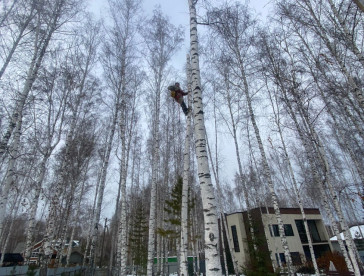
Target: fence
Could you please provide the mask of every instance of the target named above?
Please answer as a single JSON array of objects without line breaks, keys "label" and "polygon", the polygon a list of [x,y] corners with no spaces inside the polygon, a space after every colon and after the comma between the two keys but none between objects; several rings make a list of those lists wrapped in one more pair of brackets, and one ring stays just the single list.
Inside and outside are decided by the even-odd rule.
[{"label": "fence", "polygon": [[68,276],[85,275],[85,268],[80,266],[72,267],[71,267],[49,268],[40,270],[40,269],[29,270],[29,266],[16,266],[12,267],[0,267],[0,276],[25,276],[29,275],[40,276]]}]

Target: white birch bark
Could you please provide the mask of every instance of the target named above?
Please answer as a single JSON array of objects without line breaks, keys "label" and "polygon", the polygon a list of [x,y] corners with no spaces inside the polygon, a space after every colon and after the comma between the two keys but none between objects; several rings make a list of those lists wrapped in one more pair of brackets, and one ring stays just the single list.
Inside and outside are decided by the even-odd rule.
[{"label": "white birch bark", "polygon": [[[31,250],[31,244],[33,241],[33,236],[35,229],[35,219],[38,208],[38,205],[44,179],[47,168],[48,161],[54,150],[60,142],[64,120],[65,108],[65,104],[68,99],[68,93],[66,92],[60,104],[60,108],[57,110],[52,110],[52,105],[53,99],[49,98],[48,100],[50,104],[48,108],[47,125],[45,126],[46,130],[46,139],[44,148],[39,148],[38,151],[40,151],[43,156],[41,161],[38,166],[39,170],[37,178],[34,184],[34,193],[29,214],[28,223],[27,233],[25,254],[24,255],[26,265],[29,261]],[[40,140],[37,144],[41,144]],[[54,121],[51,121],[53,117]],[[56,126],[58,122],[58,126]],[[57,114],[54,116],[52,115]]]},{"label": "white birch bark", "polygon": [[220,254],[218,246],[219,239],[218,222],[216,200],[211,180],[211,176],[208,161],[206,142],[206,133],[202,100],[200,73],[197,26],[196,1],[189,0],[190,24],[190,47],[191,63],[192,85],[194,108],[193,112],[196,155],[198,167],[198,174],[200,185],[203,206],[204,220],[205,227],[204,228],[205,251],[206,269],[206,274],[210,276],[216,275],[221,275],[222,272],[220,260]]},{"label": "white birch bark", "polygon": [[340,233],[338,229],[337,224],[331,210],[329,205],[329,201],[325,191],[319,180],[319,174],[314,164],[315,156],[307,142],[304,136],[303,131],[300,126],[297,120],[296,116],[290,103],[286,95],[285,90],[282,90],[283,94],[285,98],[285,102],[289,112],[293,120],[297,130],[300,138],[305,149],[308,159],[315,183],[317,183],[318,187],[319,187],[322,198],[322,202],[327,215],[329,216],[330,221],[333,231],[337,238],[341,251],[342,252],[349,271],[353,271],[353,267],[348,255],[344,244],[341,238]]},{"label": "white birch bark", "polygon": [[8,197],[10,193],[10,190],[15,183],[16,169],[16,161],[19,154],[20,140],[22,125],[22,111],[20,114],[20,120],[17,121],[17,125],[14,136],[14,139],[9,150],[10,154],[9,156],[8,165],[5,177],[3,181],[0,196],[0,237],[3,236],[4,224],[4,220],[6,216]]},{"label": "white birch bark", "polygon": [[[29,24],[33,18],[34,16],[35,9],[35,5],[33,4],[31,4],[30,12],[25,21],[20,23],[20,28],[16,38],[12,45],[11,49],[10,50],[8,54],[7,52],[6,58],[0,70],[0,80],[3,75],[13,56],[21,40],[24,36],[25,35],[24,33]],[[15,4],[15,0],[14,2],[13,6]],[[1,22],[0,25],[1,27]]]},{"label": "white birch bark", "polygon": [[33,196],[30,210],[29,214],[26,240],[25,251],[24,258],[25,256],[25,264],[29,264],[29,259],[31,255],[31,247],[33,240],[33,234],[35,230],[35,223],[36,211],[37,213],[39,199],[41,192],[42,183],[44,179],[46,170],[46,164],[49,157],[50,156],[44,156],[39,166],[40,168],[39,174],[35,183],[35,185],[34,196]]},{"label": "white birch bark", "polygon": [[155,250],[155,241],[156,215],[157,185],[159,170],[158,165],[159,167],[160,119],[161,97],[161,93],[166,71],[167,65],[173,53],[177,50],[180,43],[182,42],[179,30],[169,23],[166,17],[164,17],[160,10],[156,9],[153,18],[147,22],[150,24],[144,28],[144,36],[146,44],[147,61],[150,67],[152,82],[151,87],[152,99],[151,103],[152,123],[152,135],[153,139],[152,150],[152,163],[151,196],[149,222],[148,245],[147,270],[147,275],[151,276],[153,272],[153,262]]},{"label": "white birch bark", "polygon": [[349,255],[352,263],[355,275],[358,276],[360,275],[360,270],[357,258],[358,254],[350,232],[349,228],[343,215],[342,209],[340,204],[338,201],[337,195],[332,186],[330,179],[331,178],[330,173],[330,167],[322,144],[316,132],[311,128],[312,133],[314,136],[315,142],[318,149],[318,153],[320,157],[323,164],[324,170],[324,178],[322,182],[325,188],[329,190],[332,199],[334,204],[334,206],[338,216],[339,222],[344,234],[346,243],[348,250]]},{"label": "white birch bark", "polygon": [[349,45],[349,47],[348,47],[357,58],[358,60],[361,64],[364,70],[364,57],[362,53],[356,44],[355,40],[353,39],[354,35],[354,34],[350,32],[350,31],[346,25],[344,20],[342,16],[339,12],[334,3],[333,0],[328,0],[331,9],[334,15],[337,19],[339,23],[340,24],[337,24],[335,20],[336,25],[339,25],[338,27],[342,29],[343,33],[344,33],[345,45]]},{"label": "white birch bark", "polygon": [[307,221],[306,215],[304,209],[299,191],[298,185],[296,179],[291,162],[289,157],[288,152],[285,141],[283,137],[280,120],[279,114],[279,110],[276,111],[273,99],[271,94],[269,91],[269,95],[274,115],[275,122],[277,126],[280,139],[284,154],[284,157],[287,164],[296,196],[297,202],[299,206],[303,221],[308,242],[309,249],[313,266],[315,271],[315,275],[319,276],[320,274],[316,259],[314,252],[313,245]]},{"label": "white birch bark", "polygon": [[363,90],[357,85],[345,64],[345,62],[341,56],[337,54],[336,48],[334,44],[330,40],[327,33],[326,34],[325,29],[320,20],[315,13],[311,4],[309,0],[305,0],[298,4],[300,5],[304,5],[304,9],[308,11],[314,21],[318,25],[313,25],[314,30],[320,37],[323,41],[333,57],[337,62],[342,72],[347,79],[349,84],[352,88],[359,105],[363,109],[364,107],[364,101]]},{"label": "white birch bark", "polygon": [[258,144],[259,150],[261,155],[263,166],[264,171],[263,172],[265,181],[267,181],[268,187],[270,192],[274,210],[278,225],[280,237],[286,260],[288,272],[289,276],[294,274],[291,256],[290,253],[286,237],[284,231],[284,227],[279,208],[278,203],[277,197],[275,192],[270,170],[265,152],[258,127],[256,123],[255,116],[252,106],[248,83],[245,77],[244,66],[243,68],[242,63],[240,59],[240,68],[242,75],[244,86],[244,92],[246,97],[250,119],[253,126],[254,131]]},{"label": "white birch bark", "polygon": [[[181,276],[187,276],[188,274],[188,218],[188,199],[189,189],[190,159],[190,146],[191,124],[191,113],[187,116],[186,131],[184,149],[183,185],[182,194],[181,219],[181,248],[179,262],[179,270]],[[187,91],[190,92],[191,90],[191,74],[190,57],[191,56],[187,55]],[[188,98],[188,105],[191,107],[192,100],[191,93],[189,93]]]},{"label": "white birch bark", "polygon": [[22,118],[21,118],[26,101],[34,83],[38,75],[39,69],[41,65],[47,49],[52,37],[58,26],[60,18],[62,14],[62,10],[66,4],[65,5],[65,1],[59,1],[54,8],[53,16],[48,28],[47,27],[47,32],[43,38],[40,37],[43,31],[40,26],[41,22],[40,15],[38,17],[38,23],[36,28],[36,32],[34,44],[33,55],[27,74],[26,79],[22,91],[19,96],[17,100],[8,125],[0,142],[0,158],[2,158],[8,146],[9,141],[12,135],[13,131],[16,126],[18,121],[22,121]]},{"label": "white birch bark", "polygon": [[[253,248],[256,252],[257,246],[255,241],[255,237],[253,223],[250,210],[252,209],[250,202],[246,185],[246,181],[243,178],[243,168],[241,162],[240,153],[237,134],[237,126],[240,122],[235,120],[232,108],[232,98],[230,90],[228,76],[224,74],[224,79],[227,91],[226,100],[229,112],[230,118],[230,123],[224,118],[223,118],[227,125],[230,133],[232,135],[234,142],[239,174],[240,184],[242,188],[245,201],[247,209],[248,222],[250,230],[251,237],[253,242]],[[238,270],[235,270],[237,274]],[[236,268],[236,263],[234,267]],[[230,126],[231,123],[231,128]]]},{"label": "white birch bark", "polygon": [[18,198],[20,198],[19,197],[18,193],[15,197],[14,202],[12,208],[11,220],[9,228],[9,230],[6,236],[5,241],[1,249],[2,255],[1,253],[0,264],[0,268],[1,266],[2,268],[5,255],[11,235],[13,230],[14,224],[15,219],[18,214],[19,207],[21,202]]},{"label": "white birch bark", "polygon": [[[75,100],[75,105],[72,113],[70,125],[66,138],[65,145],[65,157],[61,164],[60,172],[57,180],[55,186],[54,192],[52,196],[49,208],[49,212],[46,231],[44,238],[43,248],[44,252],[45,261],[42,265],[46,265],[52,253],[51,243],[54,239],[55,227],[59,202],[61,195],[63,191],[62,185],[67,175],[67,160],[69,160],[70,150],[69,146],[73,138],[76,127],[77,119],[81,102],[82,95],[84,87],[84,81],[86,77],[88,65],[86,65],[83,82],[80,85],[78,93]],[[68,88],[69,92],[72,91],[74,83],[70,83]]]},{"label": "white birch bark", "polygon": [[[75,228],[77,227],[79,219],[79,215],[81,210],[81,203],[84,196],[84,191],[86,180],[86,174],[88,170],[89,164],[89,162],[88,162],[85,170],[84,179],[82,182],[81,190],[80,193],[76,207],[76,212],[73,219],[73,224],[71,234],[69,241],[69,245],[67,249],[66,266],[69,267],[70,265],[70,256],[71,258],[73,239],[74,241]],[[86,259],[86,255],[85,254],[84,259]]]},{"label": "white birch bark", "polygon": [[101,209],[103,201],[104,196],[104,192],[106,184],[106,179],[110,157],[117,122],[119,106],[119,104],[117,101],[114,106],[112,122],[111,121],[110,131],[106,142],[105,149],[105,153],[104,157],[102,161],[99,187],[96,206],[92,224],[92,228],[91,232],[92,234],[90,240],[90,261],[91,275],[94,275],[95,261],[95,255],[96,245],[98,233],[98,229],[101,213]]},{"label": "white birch bark", "polygon": [[160,103],[160,89],[159,86],[156,94],[155,107],[156,108],[154,112],[155,113],[153,129],[153,142],[152,165],[152,177],[150,207],[149,223],[148,244],[147,270],[147,276],[153,276],[153,266],[155,250],[155,233],[156,211],[157,189],[157,172],[159,160],[158,156],[159,154],[159,125]]},{"label": "white birch bark", "polygon": [[[121,162],[121,170],[120,172],[122,176],[121,181],[121,199],[119,229],[119,246],[121,253],[119,276],[126,275],[126,257],[127,259],[126,252],[127,247],[126,236],[127,227],[126,220],[126,212],[127,214],[126,206],[127,202],[126,197],[127,197],[126,190],[126,183],[128,167],[128,155],[126,143],[126,129],[125,122],[126,120],[125,115],[126,111],[126,107],[124,105],[123,110],[123,115],[120,116],[120,120],[119,125],[120,127],[122,154],[120,162]],[[131,137],[128,138],[131,139]]]},{"label": "white birch bark", "polygon": [[341,206],[338,201],[336,193],[333,188],[330,179],[331,178],[330,171],[330,166],[327,159],[326,155],[325,150],[315,129],[310,121],[309,116],[304,108],[302,103],[300,99],[297,95],[298,91],[292,90],[292,93],[295,98],[295,101],[298,107],[298,110],[309,133],[312,138],[313,145],[316,147],[317,154],[323,169],[323,176],[320,187],[322,196],[326,196],[325,191],[328,190],[331,196],[332,202],[333,200],[335,210],[338,216],[340,225],[344,232],[345,237],[349,254],[354,271],[355,275],[359,275],[360,271],[357,259],[358,254],[350,233],[349,232],[348,226],[344,218]]},{"label": "white birch bark", "polygon": [[[226,224],[226,220],[225,216],[221,196],[222,198],[222,190],[220,184],[218,172],[218,165],[216,165],[216,170],[214,164],[212,161],[213,159],[211,153],[210,147],[208,142],[208,138],[207,141],[207,145],[209,156],[211,161],[211,165],[216,184],[217,192],[219,196],[218,197],[218,202],[220,217],[220,229],[222,245],[223,256],[224,260],[226,275],[229,275],[227,274],[228,272],[227,261],[224,242],[223,230],[224,230],[227,237],[228,244],[233,264],[235,274],[238,275],[239,271],[237,265],[237,261],[235,258],[234,252],[233,251],[232,238],[229,234],[228,228]],[[216,117],[215,118],[215,137],[217,137],[217,132]],[[217,138],[216,138],[215,142],[216,148],[215,152],[217,153]],[[217,155],[216,157],[216,164],[218,164]]]},{"label": "white birch bark", "polygon": [[4,22],[8,19],[11,14],[12,16],[12,12],[14,8],[15,8],[19,1],[20,0],[14,0],[11,5],[7,10],[5,9],[4,8],[4,13],[1,15],[0,20],[0,27],[3,27]]}]

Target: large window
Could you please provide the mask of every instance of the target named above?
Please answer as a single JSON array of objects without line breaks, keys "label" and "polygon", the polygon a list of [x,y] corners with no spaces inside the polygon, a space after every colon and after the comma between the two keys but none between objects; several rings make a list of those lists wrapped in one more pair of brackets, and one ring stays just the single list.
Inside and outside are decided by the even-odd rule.
[{"label": "large window", "polygon": [[[294,236],[293,230],[291,224],[284,224],[284,228],[285,236]],[[279,234],[279,228],[277,224],[272,224],[274,225],[271,225],[272,230],[270,230],[271,236],[277,237],[281,236]]]},{"label": "large window", "polygon": [[321,240],[316,224],[317,223],[313,220],[309,220],[307,221],[308,223],[309,229],[311,236],[313,242],[321,242]]},{"label": "large window", "polygon": [[304,225],[303,220],[295,220],[296,225],[299,235],[301,242],[302,243],[307,243],[308,241],[307,236],[306,234]]},{"label": "large window", "polygon": [[[316,221],[314,220],[307,220],[309,230],[312,241],[313,242],[321,242],[322,240],[319,233],[317,228]],[[308,243],[307,235],[306,234],[304,225],[303,220],[296,220],[295,223],[302,243]]]},{"label": "large window", "polygon": [[[302,265],[301,257],[300,256],[299,252],[292,252],[290,253],[293,265]],[[285,255],[284,253],[275,253],[276,260],[278,264],[284,265],[286,264],[286,260]]]},{"label": "large window", "polygon": [[300,253],[298,252],[291,252],[291,257],[293,265],[302,265],[302,261],[300,255]]},{"label": "large window", "polygon": [[240,250],[238,238],[236,227],[235,225],[232,225],[231,228],[232,235],[234,247],[234,251],[236,252],[240,252]]},{"label": "large window", "polygon": [[292,225],[290,224],[284,224],[284,231],[286,236],[294,236],[293,229],[292,230]]},{"label": "large window", "polygon": [[[329,245],[327,244],[321,244],[319,245],[313,245],[314,253],[315,257],[318,258],[325,254],[326,252],[330,252],[331,251]],[[310,247],[306,245],[304,246],[303,247],[306,259],[309,260],[311,260],[311,256],[309,248]]]},{"label": "large window", "polygon": [[275,253],[276,260],[279,266],[280,265],[285,265],[286,263],[286,261],[284,253]]}]

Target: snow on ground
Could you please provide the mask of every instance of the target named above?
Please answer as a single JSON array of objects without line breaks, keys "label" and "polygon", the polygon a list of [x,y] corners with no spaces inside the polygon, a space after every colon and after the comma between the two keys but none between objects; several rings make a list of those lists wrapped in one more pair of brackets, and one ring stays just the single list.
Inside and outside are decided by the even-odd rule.
[{"label": "snow on ground", "polygon": [[[364,235],[364,225],[360,225],[360,226],[354,226],[350,228],[351,235],[353,239],[364,239],[364,237],[361,235]],[[345,239],[343,232],[341,232],[340,235],[342,240],[346,240]],[[337,239],[337,237],[335,236],[329,239],[332,241],[336,241]],[[360,229],[358,228],[360,227]]]}]

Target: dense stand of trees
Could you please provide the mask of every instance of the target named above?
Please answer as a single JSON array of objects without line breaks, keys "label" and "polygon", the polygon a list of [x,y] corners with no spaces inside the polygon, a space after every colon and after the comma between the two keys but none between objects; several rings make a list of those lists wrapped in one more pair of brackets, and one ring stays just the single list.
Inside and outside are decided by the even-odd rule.
[{"label": "dense stand of trees", "polygon": [[[218,244],[218,219],[226,212],[242,211],[261,206],[274,207],[289,274],[293,276],[294,271],[280,215],[280,207],[299,207],[307,230],[304,207],[319,207],[329,228],[338,238],[348,269],[359,275],[364,266],[357,257],[358,252],[348,231],[349,226],[363,224],[364,192],[364,12],[353,1],[335,0],[280,0],[274,2],[274,10],[265,22],[260,21],[247,5],[240,2],[222,4],[205,1],[185,1],[190,14],[190,30],[174,25],[158,6],[149,17],[143,14],[141,0],[111,0],[107,2],[108,12],[103,22],[95,20],[85,10],[85,2],[77,0],[4,0],[0,5],[0,252],[12,252],[20,241],[25,243],[25,263],[29,261],[32,244],[43,239],[42,267],[49,264],[54,248],[66,255],[57,254],[56,264],[60,266],[63,256],[69,266],[72,240],[80,240],[84,263],[88,263],[92,275],[96,264],[116,269],[119,275],[125,275],[127,266],[133,265],[138,273],[151,275],[155,257],[159,260],[154,266],[155,273],[167,273],[162,261],[169,256],[178,256],[180,273],[187,274],[187,255],[206,259],[208,275],[222,275]],[[167,86],[176,81],[181,82],[183,88],[190,93],[188,103],[194,109],[187,118],[166,91]],[[184,32],[189,32],[191,41],[184,41],[188,45],[187,72],[178,72],[171,66],[174,55],[182,50]],[[247,213],[255,251],[253,222]],[[231,237],[227,237],[224,252],[231,250]],[[227,255],[220,256],[227,271]],[[342,230],[345,234],[346,245],[338,235]],[[316,276],[320,267],[313,261]],[[106,230],[104,224],[105,213],[108,217]],[[239,270],[232,259],[236,274]]]}]

